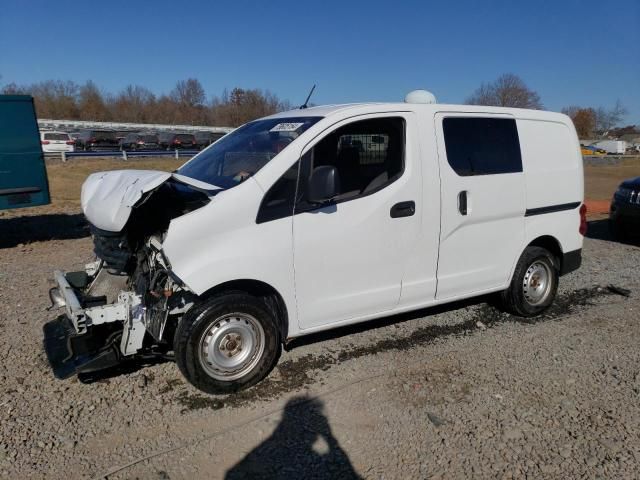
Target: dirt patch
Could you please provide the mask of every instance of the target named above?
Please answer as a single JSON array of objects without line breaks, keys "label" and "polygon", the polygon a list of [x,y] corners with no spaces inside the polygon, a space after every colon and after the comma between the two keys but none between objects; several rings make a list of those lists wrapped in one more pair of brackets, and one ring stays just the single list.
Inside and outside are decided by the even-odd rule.
[{"label": "dirt patch", "polygon": [[[258,400],[266,400],[278,397],[282,394],[300,389],[315,382],[316,376],[315,372],[327,370],[333,365],[345,362],[365,356],[393,350],[404,351],[452,336],[469,334],[481,328],[488,328],[499,323],[510,322],[533,324],[559,319],[573,312],[576,308],[592,305],[599,297],[616,294],[607,288],[598,286],[590,289],[578,289],[559,296],[549,310],[542,316],[531,318],[516,317],[487,304],[480,305],[469,320],[453,325],[438,325],[419,328],[407,337],[403,336],[382,340],[370,345],[358,346],[329,355],[314,356],[309,354],[295,360],[287,360],[277,365],[275,373],[252,388],[226,396],[214,397],[198,394],[193,394],[183,391],[177,397],[177,401],[185,407],[185,411],[208,408],[214,410],[226,407],[237,408]],[[465,396],[466,392],[458,392],[454,397]]]},{"label": "dirt patch", "polygon": [[600,215],[609,213],[610,204],[610,200],[586,200],[585,203],[587,207],[587,214],[591,216],[592,215]]}]

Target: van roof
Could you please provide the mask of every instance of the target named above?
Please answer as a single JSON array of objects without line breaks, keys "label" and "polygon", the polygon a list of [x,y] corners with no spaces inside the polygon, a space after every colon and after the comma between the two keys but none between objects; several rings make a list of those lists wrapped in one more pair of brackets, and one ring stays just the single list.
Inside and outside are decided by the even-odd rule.
[{"label": "van roof", "polygon": [[535,110],[515,108],[469,105],[441,104],[393,103],[371,102],[373,103],[357,103],[316,106],[303,109],[298,109],[282,112],[266,117],[271,119],[310,116],[330,117],[341,113],[360,114],[394,111],[452,112],[471,113],[510,114],[517,118],[555,121],[564,123],[571,122],[568,116],[560,113],[541,110]]}]

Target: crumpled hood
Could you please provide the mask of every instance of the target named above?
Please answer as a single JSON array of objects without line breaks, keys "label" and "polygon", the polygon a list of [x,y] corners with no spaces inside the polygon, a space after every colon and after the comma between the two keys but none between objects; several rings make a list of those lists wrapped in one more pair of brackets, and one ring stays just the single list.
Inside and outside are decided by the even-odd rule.
[{"label": "crumpled hood", "polygon": [[118,171],[100,172],[92,174],[87,178],[82,187],[81,200],[81,206],[86,217],[94,226],[107,231],[118,232],[123,229],[130,215],[132,209],[145,193],[152,191],[171,178],[199,190],[208,191],[220,190],[219,187],[178,174],[158,171],[144,170],[116,170]]}]

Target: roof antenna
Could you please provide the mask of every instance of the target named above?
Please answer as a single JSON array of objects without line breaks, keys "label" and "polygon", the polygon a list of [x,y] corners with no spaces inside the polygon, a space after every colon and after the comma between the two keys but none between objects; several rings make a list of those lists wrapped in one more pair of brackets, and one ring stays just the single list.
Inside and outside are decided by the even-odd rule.
[{"label": "roof antenna", "polygon": [[299,109],[306,109],[309,101],[316,87],[316,85],[314,84],[306,99],[306,100],[303,105],[300,106]]}]

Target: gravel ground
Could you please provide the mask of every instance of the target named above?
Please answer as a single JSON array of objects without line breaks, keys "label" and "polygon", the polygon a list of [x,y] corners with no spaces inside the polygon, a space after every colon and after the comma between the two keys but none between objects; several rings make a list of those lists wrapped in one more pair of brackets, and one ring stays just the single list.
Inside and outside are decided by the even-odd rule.
[{"label": "gravel ground", "polygon": [[[298,341],[283,357],[271,376],[254,389],[229,397],[207,397],[185,383],[172,362],[117,372],[84,385],[77,380],[55,381],[41,349],[41,326],[55,314],[46,311],[53,268],[76,269],[91,259],[91,243],[78,216],[60,214],[49,218],[0,218],[0,384],[0,478],[141,478],[146,479],[225,478],[640,478],[640,330],[638,326],[640,247],[611,242],[601,222],[592,223],[591,238],[585,241],[583,269],[561,279],[560,297],[547,316],[528,322],[499,313],[482,299],[385,319]],[[632,290],[627,298],[606,288],[611,284]],[[23,243],[35,233],[41,241]]]}]

